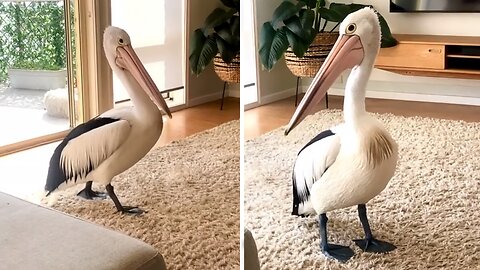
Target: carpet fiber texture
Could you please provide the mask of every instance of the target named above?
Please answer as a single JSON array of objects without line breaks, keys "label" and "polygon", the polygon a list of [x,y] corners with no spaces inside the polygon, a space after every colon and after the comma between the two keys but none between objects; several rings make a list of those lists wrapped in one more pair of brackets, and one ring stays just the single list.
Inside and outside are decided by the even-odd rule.
[{"label": "carpet fiber texture", "polygon": [[415,117],[408,118],[386,114],[374,116],[382,122],[398,143],[400,156],[396,173],[384,191],[366,205],[374,236],[394,244],[399,248],[388,254],[363,253],[351,240],[365,237],[359,221],[356,206],[327,213],[328,219],[329,242],[350,246],[356,254],[345,264],[326,259],[320,251],[318,216],[303,218],[290,215],[292,209],[291,180],[292,168],[297,154],[301,147],[321,131],[344,121],[340,110],[324,110],[308,118],[287,136],[283,136],[284,128],[278,129],[245,143],[245,195],[246,227],[251,230],[257,242],[262,269],[455,269],[480,269],[480,122],[471,123]]},{"label": "carpet fiber texture", "polygon": [[78,198],[74,193],[84,187],[73,188],[57,194],[57,199],[52,208],[104,226],[142,240],[156,248],[164,257],[168,269],[238,269],[240,261],[239,229],[240,223],[239,206],[240,188],[239,165],[239,121],[233,121],[215,128],[153,150],[144,158],[127,171],[113,179],[112,184],[119,199],[125,205],[138,206],[148,212],[139,216],[130,216],[116,212],[113,202],[109,199],[102,201],[89,201]]}]

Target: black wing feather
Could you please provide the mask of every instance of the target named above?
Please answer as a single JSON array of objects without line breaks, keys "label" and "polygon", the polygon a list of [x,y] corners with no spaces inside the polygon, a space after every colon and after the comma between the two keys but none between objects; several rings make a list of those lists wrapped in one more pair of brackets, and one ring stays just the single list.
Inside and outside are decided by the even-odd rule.
[{"label": "black wing feather", "polygon": [[[293,206],[292,215],[302,216],[303,217],[304,215],[298,213],[299,205],[306,202],[309,198],[310,194],[309,188],[305,184],[306,188],[304,192],[299,192],[297,189],[296,181],[297,181],[295,174],[295,168],[294,166],[292,174],[293,200]],[[301,149],[298,154],[298,155],[305,149],[309,146],[316,142],[333,135],[336,135],[330,130],[326,130],[324,131],[323,131],[317,135],[303,147]],[[306,181],[305,178],[304,181]],[[328,169],[327,167],[326,170]]]},{"label": "black wing feather", "polygon": [[[57,147],[52,155],[46,181],[45,190],[48,191],[47,196],[59,186],[67,180],[72,178],[77,176],[75,175],[66,175],[66,172],[61,168],[60,163],[61,154],[67,143],[77,137],[90,131],[108,124],[121,120],[122,119],[118,119],[103,117],[97,117],[90,120],[85,123],[81,124],[73,129],[71,131]],[[82,172],[82,176],[87,174],[94,169],[91,161],[85,172]]]},{"label": "black wing feather", "polygon": [[318,141],[325,138],[336,134],[331,131],[333,130],[327,130],[323,131],[317,135],[311,140],[303,147],[301,149],[298,153],[298,155],[305,149],[309,146]]}]

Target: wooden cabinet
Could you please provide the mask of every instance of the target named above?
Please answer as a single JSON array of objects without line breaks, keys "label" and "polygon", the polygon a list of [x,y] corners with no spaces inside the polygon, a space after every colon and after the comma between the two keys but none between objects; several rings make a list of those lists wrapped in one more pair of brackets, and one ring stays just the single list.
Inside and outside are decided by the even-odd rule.
[{"label": "wooden cabinet", "polygon": [[425,35],[394,35],[400,43],[397,46],[389,48],[381,48],[376,60],[375,67],[381,69],[407,75],[457,78],[474,79],[480,79],[480,37],[441,36]]},{"label": "wooden cabinet", "polygon": [[394,47],[381,49],[378,56],[377,55],[376,65],[387,67],[404,67],[415,68],[438,69],[444,69],[445,50],[443,45],[431,44],[421,44],[403,43]]}]

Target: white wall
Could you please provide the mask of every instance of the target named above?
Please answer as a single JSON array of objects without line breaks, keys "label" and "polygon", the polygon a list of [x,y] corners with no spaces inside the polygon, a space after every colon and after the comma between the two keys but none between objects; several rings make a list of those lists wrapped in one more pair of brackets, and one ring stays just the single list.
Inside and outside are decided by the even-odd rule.
[{"label": "white wall", "polygon": [[475,36],[480,36],[480,13],[395,13],[389,13],[389,0],[354,0],[353,3],[368,4],[373,5],[384,17],[388,22],[393,34],[394,33],[401,34],[419,34],[442,35]]},{"label": "white wall", "polygon": [[[184,50],[184,37],[183,33],[184,25],[184,13],[183,1],[153,0],[140,0],[134,1],[112,0],[112,24],[126,30],[130,35],[136,52],[155,82],[159,90],[171,89],[185,85],[184,70],[185,63]],[[114,75],[114,93],[115,101],[117,101],[129,98],[121,82]],[[176,102],[172,106],[184,104],[184,98],[183,91],[177,91],[173,93]]]}]

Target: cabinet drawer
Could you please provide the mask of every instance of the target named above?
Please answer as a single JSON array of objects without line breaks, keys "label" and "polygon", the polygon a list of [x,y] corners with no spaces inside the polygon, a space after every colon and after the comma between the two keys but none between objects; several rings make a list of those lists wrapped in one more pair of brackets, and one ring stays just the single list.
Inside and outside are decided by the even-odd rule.
[{"label": "cabinet drawer", "polygon": [[376,66],[397,67],[417,68],[436,69],[444,69],[445,65],[445,50],[444,45],[430,44],[401,43],[396,46],[388,48],[381,48],[376,60]]}]

